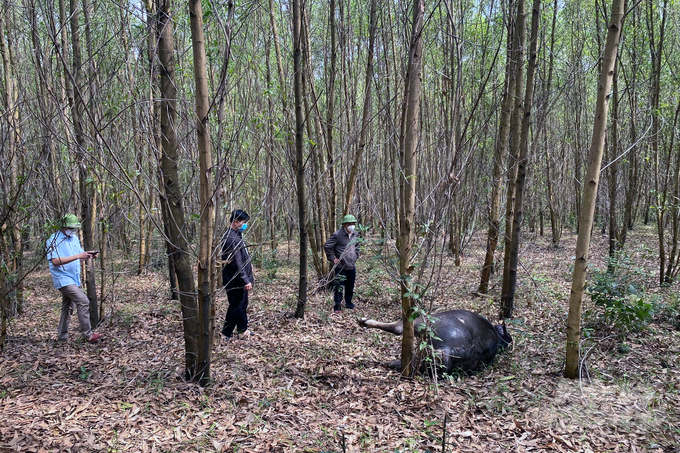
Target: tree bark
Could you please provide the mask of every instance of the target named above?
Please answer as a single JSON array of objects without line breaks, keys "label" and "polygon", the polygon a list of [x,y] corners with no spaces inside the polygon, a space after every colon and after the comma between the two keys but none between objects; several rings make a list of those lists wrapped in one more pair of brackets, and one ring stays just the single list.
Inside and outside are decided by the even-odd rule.
[{"label": "tree bark", "polygon": [[588,262],[591,230],[593,222],[600,171],[606,133],[608,105],[624,14],[624,0],[613,0],[605,48],[602,61],[602,67],[598,85],[594,127],[591,141],[589,163],[584,188],[581,215],[579,219],[579,229],[569,305],[569,310],[567,322],[567,336],[565,377],[576,379],[579,375],[580,327],[582,302],[586,277],[586,269]]},{"label": "tree bark", "polygon": [[304,318],[307,298],[307,261],[308,257],[306,220],[307,214],[306,204],[304,158],[304,120],[302,106],[303,102],[302,95],[303,84],[302,73],[302,41],[301,30],[302,20],[300,0],[293,0],[293,32],[294,50],[293,54],[294,62],[294,85],[295,107],[295,166],[297,190],[298,214],[300,249],[299,255],[300,259],[299,266],[299,288],[297,305],[295,314],[295,318]]},{"label": "tree bark", "polygon": [[511,124],[511,135],[512,139],[510,155],[508,163],[508,181],[506,199],[504,246],[504,256],[503,279],[501,297],[504,298],[508,292],[510,261],[512,250],[512,240],[516,189],[515,185],[518,172],[518,162],[521,142],[523,85],[524,81],[524,68],[526,49],[526,0],[518,0],[516,18],[515,32],[518,36],[515,84],[513,91],[513,108]]},{"label": "tree bark", "polygon": [[609,156],[608,188],[609,202],[609,254],[610,260],[608,268],[611,272],[613,269],[611,259],[613,259],[619,248],[617,219],[618,169],[619,139],[618,125],[619,119],[618,112],[619,101],[618,84],[618,73],[615,65],[612,83],[612,120],[610,137]]},{"label": "tree bark", "polygon": [[[550,45],[547,51],[548,55],[548,74],[543,102],[542,124],[541,128],[544,141],[544,151],[546,154],[545,162],[546,166],[546,180],[547,200],[550,217],[551,231],[551,238],[553,246],[557,246],[560,240],[562,231],[561,219],[555,206],[554,188],[553,180],[554,170],[553,157],[550,151],[550,145],[548,139],[548,107],[551,93],[554,70],[554,50],[556,35],[556,26],[558,11],[558,1],[554,0],[553,7],[553,14],[550,39]],[[543,218],[541,215],[541,235],[543,235]]]},{"label": "tree bark", "polygon": [[212,157],[209,122],[209,99],[205,45],[204,39],[202,6],[200,0],[189,0],[189,7],[196,91],[195,101],[196,105],[196,124],[198,144],[200,177],[200,235],[198,273],[198,313],[199,319],[198,354],[198,369],[195,378],[201,385],[206,386],[210,381],[210,372],[213,316],[211,287],[212,271],[215,267],[214,262],[215,257],[212,253],[212,242],[214,206],[212,198]]},{"label": "tree bark", "polygon": [[371,92],[373,80],[374,52],[374,48],[376,29],[376,18],[377,0],[371,0],[371,5],[369,31],[369,42],[365,80],[365,92],[360,135],[355,158],[350,170],[345,196],[343,212],[343,216],[349,214],[355,186],[358,171],[366,144],[371,112]]},{"label": "tree bark", "polygon": [[306,224],[314,266],[319,278],[329,273],[328,261],[323,258],[322,246],[326,241],[326,227],[325,229],[322,195],[324,191],[324,184],[318,182],[326,180],[326,176],[322,174],[322,168],[326,167],[322,145],[325,141],[323,135],[324,131],[321,124],[316,92],[314,86],[314,79],[311,61],[311,45],[309,39],[309,19],[303,7],[301,10],[302,58],[304,62],[304,69],[302,73],[302,96],[304,107],[305,122],[307,129],[307,137],[316,137],[311,141],[309,153],[311,157],[312,167],[311,179],[317,182],[313,191],[314,202]]},{"label": "tree bark", "polygon": [[330,0],[329,9],[329,30],[331,42],[331,55],[330,70],[328,74],[327,101],[326,128],[326,138],[327,143],[326,150],[327,154],[326,161],[328,167],[327,172],[330,192],[328,200],[328,212],[326,225],[321,227],[328,231],[334,231],[335,225],[337,226],[336,217],[337,192],[335,179],[334,150],[333,131],[335,127],[334,121],[335,109],[335,93],[336,83],[337,61],[336,5],[335,0]]},{"label": "tree bark", "polygon": [[494,255],[498,242],[500,226],[501,191],[506,162],[506,158],[510,135],[510,125],[515,88],[516,67],[519,56],[519,35],[515,29],[515,20],[510,13],[507,29],[508,33],[508,41],[505,86],[498,129],[498,134],[495,145],[492,178],[492,189],[491,204],[489,210],[489,227],[487,235],[486,250],[478,292],[485,295],[488,291],[489,282],[494,266]]},{"label": "tree bark", "polygon": [[[665,272],[666,258],[665,219],[667,211],[666,201],[668,188],[663,176],[663,165],[660,161],[660,106],[661,75],[662,59],[664,47],[666,17],[668,1],[664,0],[661,10],[661,23],[659,32],[658,45],[655,41],[656,35],[654,31],[655,16],[659,13],[654,10],[654,2],[646,2],[648,9],[647,19],[649,36],[651,67],[651,104],[652,126],[650,133],[654,167],[654,200],[659,248],[659,285],[665,284],[666,280]],[[671,165],[669,160],[666,165]]]},{"label": "tree bark", "polygon": [[[21,272],[23,251],[19,224],[19,162],[19,119],[16,101],[16,81],[10,54],[11,40],[10,36],[9,23],[10,12],[8,2],[3,2],[0,18],[0,53],[2,57],[4,81],[4,99],[5,115],[8,121],[7,141],[2,153],[8,156],[9,166],[7,170],[9,174],[9,197],[4,197],[2,204],[3,222],[0,232],[0,239],[3,243],[0,247],[0,252],[4,251],[5,255],[0,257],[5,263],[3,274],[6,270],[9,275],[3,277],[1,289],[0,300],[3,311],[3,321],[17,312],[21,312],[23,293],[23,286]],[[10,244],[5,242],[5,228],[9,229]],[[7,330],[3,327],[3,333]]]},{"label": "tree bark", "polygon": [[[673,203],[671,207],[672,230],[671,247],[666,274],[666,278],[669,283],[674,283],[680,270],[680,152],[677,153],[675,165],[675,173],[673,177]],[[676,109],[676,123],[680,107],[680,102]],[[671,149],[673,148],[671,143]]]},{"label": "tree bark", "polygon": [[[79,173],[79,191],[82,225],[83,246],[86,251],[94,250],[94,228],[96,207],[94,194],[90,186],[90,173],[88,169],[86,152],[87,146],[83,121],[83,117],[85,106],[82,91],[84,87],[82,81],[82,57],[80,40],[79,11],[78,0],[70,0],[70,18],[73,70],[67,72],[73,80],[73,103],[71,107],[73,122],[76,150],[76,162]],[[94,264],[93,258],[85,261],[86,289],[87,295],[90,302],[90,320],[94,329],[99,323],[99,317]]]},{"label": "tree bark", "polygon": [[423,32],[424,0],[413,0],[413,28],[410,42],[409,55],[402,111],[400,141],[400,165],[403,174],[400,178],[400,238],[399,242],[400,286],[403,325],[404,327],[402,340],[401,361],[402,377],[411,377],[414,345],[414,333],[413,322],[411,317],[414,305],[413,293],[415,289],[411,277],[413,269],[411,262],[412,242],[414,235],[414,229],[416,182],[416,161],[419,138],[421,83],[423,45],[422,30]]},{"label": "tree bark", "polygon": [[161,104],[161,126],[162,146],[161,167],[165,196],[163,201],[166,211],[166,224],[170,246],[174,249],[173,258],[183,322],[185,345],[185,379],[194,380],[199,370],[198,358],[199,353],[197,340],[200,332],[195,286],[189,249],[185,234],[185,215],[182,201],[183,197],[178,174],[178,146],[176,134],[176,95],[173,29],[170,0],[158,0],[158,46]]},{"label": "tree bark", "polygon": [[532,25],[530,46],[522,122],[520,136],[520,151],[517,167],[518,171],[515,186],[516,195],[515,200],[512,236],[510,257],[507,276],[508,276],[507,289],[503,291],[501,299],[501,319],[511,318],[514,310],[514,298],[517,276],[517,270],[520,240],[520,233],[524,217],[524,192],[529,154],[530,149],[528,145],[529,131],[531,120],[531,112],[533,105],[534,83],[537,63],[538,31],[540,24],[540,0],[534,0],[532,11]]}]

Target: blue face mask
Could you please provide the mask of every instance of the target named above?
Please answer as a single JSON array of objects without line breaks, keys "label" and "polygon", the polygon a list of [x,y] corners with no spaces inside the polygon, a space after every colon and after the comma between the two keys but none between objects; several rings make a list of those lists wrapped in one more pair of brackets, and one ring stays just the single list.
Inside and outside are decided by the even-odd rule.
[{"label": "blue face mask", "polygon": [[245,224],[241,225],[241,228],[240,226],[239,231],[243,232],[244,231],[247,229],[248,225],[246,222]]}]

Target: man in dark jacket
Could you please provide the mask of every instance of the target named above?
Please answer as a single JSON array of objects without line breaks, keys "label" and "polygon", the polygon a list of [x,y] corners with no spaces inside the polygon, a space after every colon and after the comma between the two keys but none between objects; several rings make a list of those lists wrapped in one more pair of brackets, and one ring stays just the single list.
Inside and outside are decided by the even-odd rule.
[{"label": "man in dark jacket", "polygon": [[328,260],[332,263],[335,270],[334,310],[335,314],[341,311],[341,303],[344,295],[345,304],[348,309],[354,309],[354,305],[352,301],[356,276],[356,262],[359,257],[359,251],[358,242],[359,238],[355,228],[357,221],[353,215],[345,215],[342,220],[342,227],[331,235],[324,245],[324,250]]},{"label": "man in dark jacket", "polygon": [[248,327],[247,309],[248,303],[248,293],[252,288],[254,280],[250,256],[242,237],[242,232],[246,230],[249,216],[244,210],[234,210],[230,217],[230,226],[224,237],[222,252],[222,258],[225,263],[222,273],[223,281],[227,294],[229,305],[222,333],[226,339],[230,340],[235,328],[238,334],[249,332]]}]

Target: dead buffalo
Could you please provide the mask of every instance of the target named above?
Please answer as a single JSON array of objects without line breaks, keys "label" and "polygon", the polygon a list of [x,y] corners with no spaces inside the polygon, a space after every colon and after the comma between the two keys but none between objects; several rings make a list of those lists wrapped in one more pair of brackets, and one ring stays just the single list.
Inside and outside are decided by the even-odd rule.
[{"label": "dead buffalo", "polygon": [[[494,325],[479,314],[465,310],[450,310],[431,315],[421,316],[414,321],[414,330],[417,337],[421,340],[427,339],[427,344],[431,344],[435,362],[442,372],[449,373],[454,370],[469,371],[474,371],[484,364],[490,364],[498,352],[512,344],[512,339],[504,325]],[[403,324],[401,320],[390,323],[384,323],[365,318],[359,318],[359,325],[363,327],[376,328],[401,336],[403,332]],[[388,367],[399,368],[399,361],[389,362]],[[421,354],[416,354],[415,363],[423,363]],[[430,348],[425,348],[425,353]]]}]

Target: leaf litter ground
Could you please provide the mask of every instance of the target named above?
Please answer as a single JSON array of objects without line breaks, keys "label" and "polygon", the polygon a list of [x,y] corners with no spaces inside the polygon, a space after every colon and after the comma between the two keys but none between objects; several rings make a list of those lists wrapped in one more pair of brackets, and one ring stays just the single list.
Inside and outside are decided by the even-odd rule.
[{"label": "leaf litter ground", "polygon": [[[99,329],[105,340],[93,346],[77,339],[77,319],[71,319],[71,341],[57,343],[55,334],[61,302],[46,269],[28,279],[25,312],[11,323],[9,341],[0,356],[0,451],[286,452],[441,452],[444,444],[447,452],[540,452],[680,452],[680,331],[665,319],[656,318],[645,331],[627,335],[625,354],[617,338],[597,331],[584,345],[583,380],[563,379],[565,328],[575,237],[564,238],[562,247],[552,248],[541,237],[532,237],[524,242],[514,318],[508,325],[516,343],[510,352],[498,356],[494,365],[471,376],[401,380],[398,374],[381,365],[399,355],[400,339],[380,331],[360,329],[355,320],[360,315],[391,321],[399,317],[395,283],[366,257],[358,269],[357,310],[331,316],[332,296],[327,293],[311,294],[304,320],[293,319],[297,280],[295,264],[282,258],[275,272],[259,268],[249,310],[252,336],[227,342],[216,339],[212,367],[213,385],[204,389],[182,381],[183,335],[178,303],[167,299],[167,282],[162,274],[120,277],[105,301],[107,317]],[[490,298],[476,296],[483,237],[473,240],[461,267],[445,266],[444,296],[434,302],[440,309],[465,308],[480,312],[495,322],[498,303]],[[647,269],[656,268],[651,237],[637,235],[634,262]],[[605,238],[594,237],[592,265],[602,268],[606,249]],[[227,307],[223,291],[216,300],[218,330]],[[661,298],[670,297],[678,287],[658,292]]]}]

